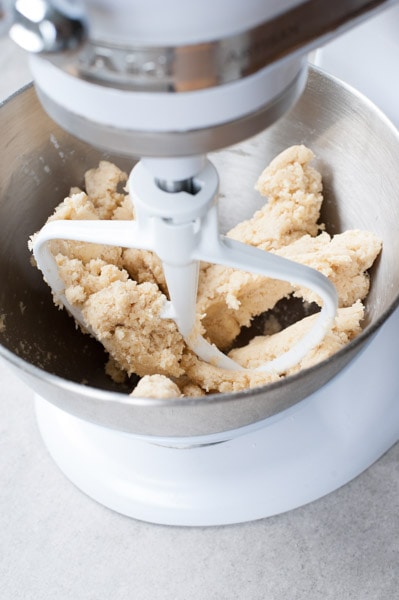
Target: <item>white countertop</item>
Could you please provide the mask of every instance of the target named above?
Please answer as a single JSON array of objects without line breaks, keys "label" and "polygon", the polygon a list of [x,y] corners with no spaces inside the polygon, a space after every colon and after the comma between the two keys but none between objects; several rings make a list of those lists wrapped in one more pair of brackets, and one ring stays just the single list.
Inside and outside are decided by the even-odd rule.
[{"label": "white countertop", "polygon": [[[391,449],[386,455],[354,481],[329,496],[287,514],[243,525],[205,528],[179,528],[147,524],[118,515],[92,501],[74,487],[55,466],[43,445],[36,425],[32,393],[8,368],[4,361],[0,364],[0,598],[6,600],[123,600],[134,598],[153,600],[222,599],[275,600],[392,600],[399,597],[399,445]],[[25,55],[6,40],[0,42],[0,99],[4,98],[29,79]]]}]

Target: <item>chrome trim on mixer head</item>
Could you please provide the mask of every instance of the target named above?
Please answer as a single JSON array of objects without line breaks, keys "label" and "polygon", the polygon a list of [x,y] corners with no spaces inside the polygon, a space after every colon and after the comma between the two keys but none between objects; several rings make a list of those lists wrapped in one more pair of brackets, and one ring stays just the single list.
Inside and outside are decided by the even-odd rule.
[{"label": "chrome trim on mixer head", "polygon": [[[63,12],[53,5],[52,0],[14,0],[11,4],[9,20],[10,29],[9,34],[12,39],[25,50],[34,53],[60,53],[77,50],[87,37],[87,28],[83,14],[77,6],[69,4],[68,9],[69,13]],[[65,60],[72,60],[66,53]]]},{"label": "chrome trim on mixer head", "polygon": [[178,131],[146,131],[122,129],[97,123],[67,110],[62,106],[53,101],[42,89],[36,86],[36,90],[40,101],[48,114],[62,127],[78,138],[87,142],[98,148],[128,156],[164,157],[185,156],[205,153],[232,145],[257,134],[262,130],[274,123],[288,111],[295,103],[301,94],[306,84],[307,70],[305,66],[286,89],[279,95],[256,111],[234,120],[201,129]]}]

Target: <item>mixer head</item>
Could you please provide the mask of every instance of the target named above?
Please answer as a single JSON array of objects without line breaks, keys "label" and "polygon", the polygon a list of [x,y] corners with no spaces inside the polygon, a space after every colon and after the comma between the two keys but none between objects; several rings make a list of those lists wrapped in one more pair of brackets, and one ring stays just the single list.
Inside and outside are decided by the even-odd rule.
[{"label": "mixer head", "polygon": [[[138,157],[179,157],[203,155],[212,150],[226,147],[254,135],[277,120],[295,103],[306,85],[307,53],[368,15],[394,2],[387,0],[343,0],[339,2],[319,1],[277,0],[220,0],[216,3],[173,0],[166,3],[159,0],[119,0],[112,2],[93,0],[6,0],[12,11],[11,37],[32,53],[31,67],[38,95],[45,109],[56,122],[69,132],[88,143],[106,150]],[[199,162],[189,168],[183,166],[180,173],[170,172],[170,178],[194,176]]]}]

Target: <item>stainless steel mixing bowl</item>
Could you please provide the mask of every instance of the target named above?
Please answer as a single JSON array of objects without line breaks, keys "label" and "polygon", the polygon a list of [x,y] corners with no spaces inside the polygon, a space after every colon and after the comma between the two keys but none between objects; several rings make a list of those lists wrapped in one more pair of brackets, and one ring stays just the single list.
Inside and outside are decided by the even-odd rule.
[{"label": "stainless steel mixing bowl", "polygon": [[361,228],[373,231],[383,239],[383,252],[372,272],[372,286],[367,302],[367,314],[363,334],[328,360],[300,373],[268,386],[235,394],[224,394],[193,399],[157,400],[132,398],[127,395],[127,389],[112,383],[104,373],[105,354],[98,343],[76,330],[73,322],[65,313],[54,308],[49,291],[37,270],[31,266],[27,243],[28,237],[40,228],[54,208],[68,193],[70,186],[81,184],[85,170],[95,166],[103,156],[129,171],[132,162],[122,157],[105,155],[75,139],[57,127],[42,110],[32,87],[25,88],[2,105],[0,111],[1,150],[0,173],[0,315],[4,324],[0,332],[0,353],[36,392],[62,409],[89,421],[120,430],[149,436],[192,436],[227,431],[263,420],[299,402],[328,382],[355,357],[398,304],[399,282],[399,168],[399,138],[395,129],[371,103],[336,80],[312,68],[304,95],[293,110],[266,132],[240,145],[210,156],[220,171],[221,185],[220,211],[223,230],[249,215],[263,203],[252,187],[263,167],[279,152],[292,144],[304,143],[314,150],[324,179],[325,197],[322,218],[331,234],[351,228]]}]

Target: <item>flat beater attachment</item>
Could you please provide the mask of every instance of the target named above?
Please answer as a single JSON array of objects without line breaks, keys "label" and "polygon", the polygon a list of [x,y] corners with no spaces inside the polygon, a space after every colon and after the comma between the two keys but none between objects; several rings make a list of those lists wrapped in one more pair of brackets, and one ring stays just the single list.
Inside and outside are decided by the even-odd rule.
[{"label": "flat beater attachment", "polygon": [[39,268],[56,296],[79,323],[88,328],[79,309],[69,303],[64,292],[64,284],[59,275],[55,260],[50,251],[48,242],[55,239],[72,240],[154,251],[162,262],[170,300],[166,300],[162,316],[174,320],[187,345],[200,359],[229,370],[243,370],[242,366],[233,361],[197,332],[196,305],[200,261],[218,264],[276,279],[288,281],[314,291],[322,301],[322,308],[314,325],[290,350],[255,369],[263,372],[280,374],[297,364],[309,351],[320,343],[331,327],[337,311],[337,294],[334,286],[326,277],[314,269],[231,239],[219,233],[217,209],[218,176],[213,165],[207,160],[202,171],[190,181],[191,189],[187,189],[187,182],[157,181],[141,161],[133,168],[128,183],[130,196],[134,204],[135,221],[109,221],[59,220],[48,222],[33,239],[33,252]]}]

